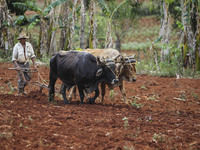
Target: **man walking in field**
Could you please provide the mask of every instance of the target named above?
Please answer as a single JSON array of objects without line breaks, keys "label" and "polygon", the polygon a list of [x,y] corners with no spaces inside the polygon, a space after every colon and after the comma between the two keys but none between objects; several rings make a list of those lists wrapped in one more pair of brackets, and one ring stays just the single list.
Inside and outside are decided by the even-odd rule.
[{"label": "man walking in field", "polygon": [[17,39],[19,42],[14,46],[13,50],[12,61],[14,64],[17,70],[18,78],[18,92],[19,96],[21,94],[25,95],[27,93],[24,90],[24,89],[27,84],[26,80],[27,81],[30,81],[31,79],[30,65],[29,64],[30,59],[32,60],[33,64],[33,65],[36,69],[35,56],[34,51],[32,45],[28,42],[25,40],[28,38],[25,33],[21,33]]}]

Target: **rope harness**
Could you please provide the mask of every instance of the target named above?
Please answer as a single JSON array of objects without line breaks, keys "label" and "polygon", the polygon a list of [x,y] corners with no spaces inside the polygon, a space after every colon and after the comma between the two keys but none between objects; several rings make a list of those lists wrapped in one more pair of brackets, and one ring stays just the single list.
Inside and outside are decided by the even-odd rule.
[{"label": "rope harness", "polygon": [[[124,55],[123,57],[122,55],[120,61],[116,61],[115,63],[119,63],[124,66],[128,66],[127,67],[131,75],[134,76],[132,72],[132,68],[133,70],[135,63],[136,65],[136,59],[135,61],[134,56],[132,57],[125,57],[124,59]],[[121,73],[122,73],[123,67],[120,67],[120,68],[119,72],[118,70],[115,72],[118,72],[118,78]]]}]

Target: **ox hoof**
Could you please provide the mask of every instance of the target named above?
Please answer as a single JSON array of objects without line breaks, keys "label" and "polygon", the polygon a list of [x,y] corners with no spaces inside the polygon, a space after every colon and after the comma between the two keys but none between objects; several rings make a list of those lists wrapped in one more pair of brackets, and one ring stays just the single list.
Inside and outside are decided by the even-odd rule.
[{"label": "ox hoof", "polygon": [[94,104],[96,102],[94,100],[90,99],[89,100],[89,104]]}]

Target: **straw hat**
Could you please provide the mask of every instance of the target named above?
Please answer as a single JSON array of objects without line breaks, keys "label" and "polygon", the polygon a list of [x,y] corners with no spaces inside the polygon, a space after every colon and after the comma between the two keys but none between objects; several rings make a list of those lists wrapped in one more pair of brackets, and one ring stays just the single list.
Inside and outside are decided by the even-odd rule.
[{"label": "straw hat", "polygon": [[30,38],[28,36],[27,37],[25,33],[20,33],[18,38],[17,39],[17,40],[24,39]]}]

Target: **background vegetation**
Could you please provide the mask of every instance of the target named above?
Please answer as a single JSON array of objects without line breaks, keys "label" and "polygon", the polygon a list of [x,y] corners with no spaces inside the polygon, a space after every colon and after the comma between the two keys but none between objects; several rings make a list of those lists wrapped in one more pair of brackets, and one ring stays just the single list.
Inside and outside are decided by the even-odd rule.
[{"label": "background vegetation", "polygon": [[[135,53],[137,61],[137,72],[140,74],[146,74],[162,76],[191,77],[199,77],[200,72],[200,51],[199,36],[200,28],[199,19],[200,4],[198,0],[147,0],[143,1],[129,0],[120,1],[120,0],[57,0],[31,0],[27,1],[23,0],[1,0],[1,8],[0,12],[4,17],[0,19],[0,26],[1,32],[0,36],[1,42],[0,47],[1,59],[7,60],[11,61],[12,48],[17,41],[16,39],[20,32],[26,32],[30,36],[30,41],[33,45],[38,59],[48,63],[49,59],[54,52],[61,50],[66,50],[92,48],[117,48],[122,54]],[[9,14],[7,10],[11,10]]]}]

